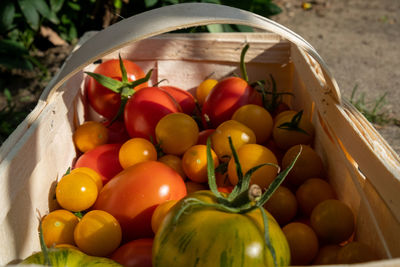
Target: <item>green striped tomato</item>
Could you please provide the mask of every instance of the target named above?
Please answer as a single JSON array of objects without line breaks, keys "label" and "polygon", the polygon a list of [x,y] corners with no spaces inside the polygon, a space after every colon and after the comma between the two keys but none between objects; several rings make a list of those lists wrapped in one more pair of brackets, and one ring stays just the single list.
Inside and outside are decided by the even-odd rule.
[{"label": "green striped tomato", "polygon": [[271,251],[275,252],[277,266],[288,266],[290,262],[290,252],[288,244],[282,231],[275,219],[267,211],[268,232],[270,245],[274,249],[269,249],[264,236],[264,227],[263,218],[260,210],[256,209],[244,214],[226,212],[213,207],[197,206],[192,206],[188,208],[175,220],[182,207],[186,203],[188,198],[200,200],[206,203],[217,203],[217,199],[211,191],[198,191],[189,195],[177,203],[166,216],[162,223],[160,228],[155,237],[153,247],[153,265],[157,267],[168,266],[250,266],[254,267],[261,266],[275,266]]},{"label": "green striped tomato", "polygon": [[[82,266],[89,267],[95,266],[114,267],[121,267],[121,265],[110,259],[102,257],[96,257],[87,255],[80,251],[76,249],[66,248],[53,248],[48,250],[48,254],[51,266],[56,267],[78,267]],[[45,261],[43,252],[37,252],[24,260],[21,264],[34,264],[45,265]]]}]

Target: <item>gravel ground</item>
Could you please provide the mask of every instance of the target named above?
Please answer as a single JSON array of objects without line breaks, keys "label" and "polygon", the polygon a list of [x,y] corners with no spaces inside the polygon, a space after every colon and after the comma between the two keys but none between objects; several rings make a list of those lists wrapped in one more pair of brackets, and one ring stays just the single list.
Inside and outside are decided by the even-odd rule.
[{"label": "gravel ground", "polygon": [[[314,46],[327,63],[340,88],[343,98],[350,99],[353,88],[357,86],[356,100],[365,93],[365,102],[369,104],[370,111],[375,102],[386,93],[385,104],[381,111],[389,117],[398,121],[400,120],[400,106],[398,102],[400,98],[400,50],[399,46],[400,40],[400,1],[394,0],[340,0],[328,1],[320,0],[310,2],[312,9],[304,9],[300,0],[280,0],[276,3],[283,8],[283,13],[271,18],[299,34]],[[400,125],[391,122],[381,125],[374,124],[376,128],[396,152],[400,155]]]}]

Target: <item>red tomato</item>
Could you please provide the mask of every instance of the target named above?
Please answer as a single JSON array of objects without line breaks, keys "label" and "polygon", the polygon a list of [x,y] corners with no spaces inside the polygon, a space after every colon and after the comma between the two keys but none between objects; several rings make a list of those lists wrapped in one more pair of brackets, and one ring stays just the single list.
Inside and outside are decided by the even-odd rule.
[{"label": "red tomato", "polygon": [[163,89],[164,90],[172,96],[178,103],[182,109],[182,112],[188,114],[188,115],[192,115],[196,106],[195,100],[193,96],[193,95],[186,91],[177,87],[171,86],[160,86],[159,88]]},{"label": "red tomato", "polygon": [[207,144],[207,140],[215,130],[216,129],[206,129],[200,132],[199,133],[197,144],[207,145],[205,144]]},{"label": "red tomato", "polygon": [[154,235],[151,227],[151,220],[153,212],[158,205],[168,200],[174,199],[178,200],[182,198],[186,195],[186,189],[185,184],[181,176],[174,170],[163,163],[155,161],[145,161],[129,167],[108,182],[100,193],[94,207],[97,209],[103,210],[113,215],[119,222],[121,226],[123,234],[123,240],[128,241],[140,238],[151,237]]},{"label": "red tomato", "polygon": [[93,149],[86,152],[79,157],[74,167],[74,168],[83,167],[88,167],[94,170],[101,175],[103,185],[105,184],[117,174],[123,170],[119,162],[119,150],[122,144],[106,144],[97,147]]},{"label": "red tomato", "polygon": [[[88,77],[88,80],[86,84],[86,90],[88,98],[89,103],[97,113],[98,113],[109,119],[113,118],[116,115],[121,103],[121,99],[120,95],[103,86],[99,83],[92,77]],[[114,79],[121,80],[122,76],[120,68],[120,64],[118,59],[113,59],[104,62],[97,66],[94,72],[100,74],[110,77]],[[128,60],[123,60],[124,65],[127,72],[129,82],[145,77],[145,74],[141,68],[133,62]],[[148,86],[146,82],[134,88],[137,90]]]},{"label": "red tomato", "polygon": [[230,194],[233,190],[235,188],[232,186],[228,186],[226,187],[219,187],[217,188],[219,192],[224,193]]},{"label": "red tomato", "polygon": [[127,131],[132,138],[139,137],[155,141],[155,128],[159,120],[167,114],[172,113],[179,112],[179,107],[175,100],[170,95],[156,87],[146,87],[135,93],[128,101],[125,107],[124,114],[124,118]]},{"label": "red tomato", "polygon": [[[207,97],[202,110],[202,118],[204,126],[208,128],[215,128],[224,121],[231,119],[234,112],[240,107],[247,104],[251,104],[262,105],[261,95],[244,80],[238,77],[228,77],[217,83]],[[208,117],[209,121],[208,123],[205,117]]]},{"label": "red tomato", "polygon": [[110,258],[125,267],[152,267],[152,251],[153,239],[147,238],[137,239],[125,244],[120,247],[112,254]]},{"label": "red tomato", "polygon": [[123,143],[129,139],[130,139],[130,137],[126,130],[124,122],[117,120],[119,121],[115,121],[110,125],[109,126],[110,121],[104,121],[103,124],[107,127],[108,131],[108,142],[106,143]]}]

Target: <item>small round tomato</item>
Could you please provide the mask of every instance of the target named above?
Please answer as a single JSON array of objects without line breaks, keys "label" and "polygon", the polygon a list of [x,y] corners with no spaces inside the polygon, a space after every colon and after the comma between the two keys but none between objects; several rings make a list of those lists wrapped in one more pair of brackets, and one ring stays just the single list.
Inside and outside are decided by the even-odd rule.
[{"label": "small round tomato", "polygon": [[101,175],[92,169],[87,167],[79,167],[81,168],[76,168],[72,170],[71,169],[71,173],[82,172],[90,176],[92,179],[96,184],[98,191],[99,192],[100,192],[103,186],[103,184],[102,180]]},{"label": "small round tomato", "polygon": [[286,177],[287,182],[292,185],[296,187],[300,186],[303,183],[310,178],[322,177],[323,173],[323,165],[322,160],[318,154],[310,146],[304,145],[296,145],[287,150],[282,159],[282,168],[285,169],[291,164],[298,153],[302,150],[300,155],[293,167]]},{"label": "small round tomato", "polygon": [[262,105],[261,95],[244,80],[238,77],[229,77],[222,80],[215,85],[207,97],[202,109],[202,118],[204,126],[208,128],[215,128],[223,122],[231,119],[234,112],[243,105],[252,104]]},{"label": "small round tomato", "polygon": [[195,99],[194,99],[193,95],[189,93],[189,92],[177,87],[171,86],[160,86],[159,88],[166,91],[168,93],[175,99],[181,108],[183,113],[190,115],[192,115],[196,107]]},{"label": "small round tomato", "polygon": [[157,231],[161,224],[164,218],[168,212],[178,201],[179,200],[169,200],[165,202],[160,204],[155,210],[152,216],[151,222],[151,226],[154,233],[155,235],[157,232]]},{"label": "small round tomato", "polygon": [[305,224],[297,222],[293,222],[284,226],[282,229],[286,237],[289,244],[291,255],[291,264],[296,265],[306,265],[310,263],[318,253],[319,244],[317,236],[311,227]]},{"label": "small round tomato", "polygon": [[152,267],[152,251],[153,239],[147,238],[140,239],[134,240],[125,244],[120,247],[112,254],[110,258],[125,267]]},{"label": "small round tomato", "polygon": [[337,251],[336,260],[335,264],[345,264],[345,265],[349,264],[360,263],[379,260],[380,258],[370,246],[366,244],[362,243],[358,241],[353,241],[348,243],[342,247]]},{"label": "small round tomato", "polygon": [[278,223],[282,226],[288,223],[296,216],[298,208],[298,204],[295,196],[289,189],[283,186],[279,186],[274,193],[268,200],[264,205],[264,208],[270,212],[272,216],[276,219]]},{"label": "small round tomato", "polygon": [[199,133],[199,129],[197,124],[194,119],[190,116],[184,113],[172,113],[163,117],[157,124],[155,129],[156,139],[160,146],[163,151],[168,154],[181,155],[189,148],[197,143]]},{"label": "small round tomato", "polygon": [[316,206],[323,201],[329,199],[335,199],[336,197],[334,190],[328,182],[318,178],[310,178],[303,183],[296,191],[296,198],[298,202],[300,208],[305,215],[309,216],[314,208]]},{"label": "small round tomato", "polygon": [[[256,184],[263,188],[267,188],[275,178],[278,172],[277,164],[278,164],[277,160],[275,156],[270,150],[263,146],[256,144],[245,144],[237,149],[237,153],[243,174],[244,174],[252,168],[262,164],[267,163],[275,164],[277,166],[266,165],[260,168],[253,173],[251,177],[250,184]],[[228,169],[228,174],[230,182],[235,186],[238,182],[238,178],[236,170],[236,164],[233,157],[229,160]]]},{"label": "small round tomato", "polygon": [[158,161],[163,163],[167,165],[172,168],[181,175],[182,179],[186,177],[186,173],[185,175],[182,165],[182,159],[179,157],[174,155],[168,154],[159,158]]},{"label": "small round tomato", "polygon": [[108,256],[117,249],[121,242],[122,236],[121,228],[117,220],[110,214],[104,211],[98,210],[92,210],[84,215],[74,230],[74,240],[80,250],[89,255],[103,257]]},{"label": "small round tomato", "polygon": [[232,119],[240,122],[248,127],[253,130],[256,136],[257,143],[262,144],[266,142],[269,138],[272,132],[273,120],[270,114],[266,109],[261,106],[256,105],[252,104],[248,104],[243,106],[236,110],[232,117]]},{"label": "small round tomato", "polygon": [[119,151],[119,159],[121,166],[125,169],[137,163],[145,161],[153,160],[157,160],[157,153],[156,149],[152,143],[146,139],[142,138],[132,138],[124,143],[121,147]]},{"label": "small round tomato", "polygon": [[[103,86],[99,83],[92,77],[88,77],[88,80],[86,86],[86,91],[88,98],[89,103],[94,110],[101,115],[109,119],[115,118],[121,104],[121,96],[118,94]],[[94,72],[100,74],[104,75],[117,80],[121,80],[122,77],[119,60],[117,59],[114,59],[103,62],[97,66]],[[128,80],[133,81],[145,77],[145,73],[138,65],[131,61],[127,60],[123,60],[124,66],[127,72]],[[135,87],[135,91],[141,88],[147,87],[147,82]]]},{"label": "small round tomato", "polygon": [[[185,173],[187,177],[191,180],[195,182],[202,183],[208,181],[207,162],[207,147],[204,145],[195,145],[188,149],[185,153],[182,158],[182,166]],[[217,156],[213,150],[211,152],[215,169],[219,165],[219,161]]]},{"label": "small round tomato", "polygon": [[154,161],[144,161],[136,164],[126,169],[117,175],[105,185],[99,195],[94,207],[98,209],[106,211],[113,215],[119,222],[122,228],[124,240],[129,241],[134,239],[153,236],[153,232],[151,228],[151,217],[156,207],[160,204],[171,199],[180,199],[186,195],[186,189],[185,184],[181,176],[174,170],[168,166],[160,162]]},{"label": "small round tomato", "polygon": [[202,82],[199,85],[196,89],[196,96],[197,100],[200,105],[203,105],[206,100],[207,97],[213,88],[218,82],[217,80],[213,79],[207,79]]},{"label": "small round tomato", "polygon": [[168,94],[165,91],[161,90],[157,87],[147,87],[136,92],[127,102],[124,111],[124,119],[127,131],[132,138],[139,137],[155,141],[155,129],[157,124],[161,118],[168,114],[178,112],[180,108],[176,101]]},{"label": "small round tomato", "polygon": [[77,127],[73,134],[73,140],[76,147],[79,151],[84,152],[95,148],[96,147],[107,143],[108,139],[108,131],[106,127],[102,123],[94,121],[86,121],[81,125]]},{"label": "small round tomato", "polygon": [[69,211],[65,210],[56,210],[51,212],[42,219],[42,228],[43,236],[45,243],[47,247],[51,247],[55,246],[59,244],[67,244],[74,245],[74,230],[79,221],[78,217]]},{"label": "small round tomato", "polygon": [[91,207],[95,202],[97,198],[98,193],[97,186],[94,180],[88,175],[82,172],[77,172],[68,174],[61,178],[56,187],[56,198],[61,207],[70,211],[77,212],[85,210]]},{"label": "small round tomato", "polygon": [[300,144],[311,144],[314,139],[314,134],[315,130],[313,125],[311,121],[303,113],[297,124],[298,125],[294,124],[288,127],[288,123],[292,123],[294,117],[299,115],[299,113],[295,113],[288,111],[279,114],[275,120],[272,132],[273,139],[274,139],[278,147],[285,150],[295,145]]},{"label": "small round tomato", "polygon": [[237,121],[233,120],[228,120],[223,123],[217,127],[215,131],[211,136],[212,147],[215,152],[220,160],[226,162],[228,161],[232,154],[232,151],[229,142],[228,137],[230,136],[235,149],[239,149],[241,145],[248,144],[252,144],[256,143],[256,137],[253,131],[249,128],[243,124]]},{"label": "small round tomato", "polygon": [[334,199],[328,199],[318,204],[313,210],[310,216],[311,225],[314,230],[320,239],[324,242],[331,244],[338,244],[349,239],[353,233],[355,225],[353,212],[346,204],[338,200]]},{"label": "small round tomato", "polygon": [[75,164],[74,168],[85,167],[91,168],[101,175],[102,180],[104,185],[118,173],[123,170],[122,166],[120,165],[119,158],[119,150],[122,144],[106,144],[98,147],[85,153],[80,156]]}]

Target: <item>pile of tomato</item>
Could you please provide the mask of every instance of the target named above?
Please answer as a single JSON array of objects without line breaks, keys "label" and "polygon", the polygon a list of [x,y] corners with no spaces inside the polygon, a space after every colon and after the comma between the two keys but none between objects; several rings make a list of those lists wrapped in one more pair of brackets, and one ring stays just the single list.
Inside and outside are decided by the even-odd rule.
[{"label": "pile of tomato", "polygon": [[[270,103],[274,90],[258,87],[239,77],[228,77],[221,80],[205,79],[192,94],[178,87],[158,85],[149,86],[146,80],[151,73],[146,74],[134,62],[127,60],[110,60],[101,63],[87,78],[85,93],[90,107],[101,116],[102,121],[86,121],[75,130],[72,138],[79,154],[76,162],[58,182],[55,193],[59,207],[42,218],[43,236],[47,247],[66,247],[79,250],[89,255],[110,258],[125,266],[161,266],[153,253],[160,253],[164,240],[157,240],[157,233],[167,227],[166,218],[183,199],[200,190],[209,190],[209,171],[207,167],[212,162],[215,172],[215,182],[220,193],[227,197],[241,179],[235,159],[239,161],[242,174],[257,166],[261,166],[252,173],[250,184],[257,184],[264,191],[269,187],[280,172],[290,166],[297,154],[297,160],[285,179],[263,206],[283,234],[289,248],[287,253],[292,265],[349,263],[378,259],[367,245],[354,241],[355,219],[352,210],[344,203],[338,200],[335,192],[328,182],[322,160],[313,148],[314,136],[314,127],[309,117],[300,110],[292,110],[282,102]],[[215,229],[201,234],[222,248],[233,235],[223,240],[213,238]],[[200,221],[186,212],[185,223],[200,230]],[[172,249],[166,252],[170,258],[187,256]],[[218,261],[230,260],[228,266],[235,266],[236,258],[224,258],[220,257]],[[110,77],[100,84],[96,79],[98,74]],[[207,140],[211,142],[211,157],[207,157]],[[279,245],[272,244],[279,256]],[[221,218],[215,216],[212,220],[217,221]],[[199,257],[208,257],[202,253]]]}]

